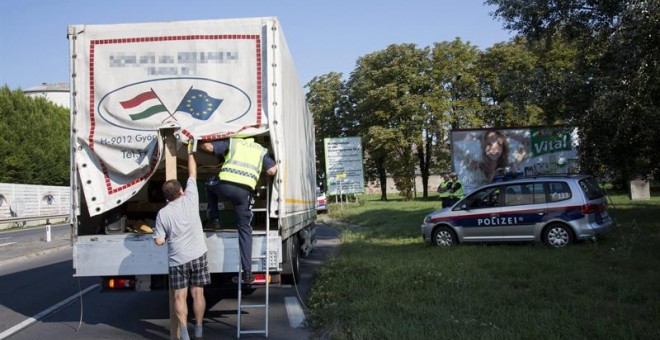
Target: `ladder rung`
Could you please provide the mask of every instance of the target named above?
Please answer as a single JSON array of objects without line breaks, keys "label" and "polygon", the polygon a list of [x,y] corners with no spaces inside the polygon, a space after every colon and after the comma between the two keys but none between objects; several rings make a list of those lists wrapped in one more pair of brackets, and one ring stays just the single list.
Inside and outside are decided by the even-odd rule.
[{"label": "ladder rung", "polygon": [[[253,261],[263,261],[266,267],[265,273],[266,277],[264,281],[266,290],[265,303],[259,304],[242,304],[242,289],[245,282],[239,278],[237,281],[238,282],[237,331],[238,331],[237,336],[239,339],[241,334],[263,334],[268,338],[269,308],[269,290],[270,286],[269,281],[271,277],[270,272],[270,246],[270,235],[271,235],[269,219],[267,218],[265,230],[255,231],[251,232],[253,236],[266,236],[266,252],[250,259]],[[265,328],[263,329],[241,330],[241,315],[243,311],[251,308],[265,308],[264,315]],[[267,215],[270,210],[268,202],[267,200],[265,208],[255,208],[251,210],[254,212],[266,212]],[[266,185],[266,197],[270,197],[269,187]],[[238,270],[239,276],[243,271],[239,261]],[[262,283],[261,280],[255,280],[255,284],[257,282]],[[240,241],[239,243],[239,251],[240,249]]]},{"label": "ladder rung", "polygon": [[263,308],[267,306],[264,304],[251,304],[249,305],[243,304],[242,303],[241,308]]}]

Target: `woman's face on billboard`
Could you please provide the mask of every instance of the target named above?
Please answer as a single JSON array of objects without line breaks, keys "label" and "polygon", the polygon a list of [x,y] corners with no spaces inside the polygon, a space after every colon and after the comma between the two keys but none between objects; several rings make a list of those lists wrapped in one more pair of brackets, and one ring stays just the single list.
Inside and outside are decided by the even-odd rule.
[{"label": "woman's face on billboard", "polygon": [[495,161],[499,159],[502,154],[503,148],[502,146],[504,142],[502,137],[494,133],[489,133],[484,140],[485,140],[485,148],[484,152],[489,159]]}]

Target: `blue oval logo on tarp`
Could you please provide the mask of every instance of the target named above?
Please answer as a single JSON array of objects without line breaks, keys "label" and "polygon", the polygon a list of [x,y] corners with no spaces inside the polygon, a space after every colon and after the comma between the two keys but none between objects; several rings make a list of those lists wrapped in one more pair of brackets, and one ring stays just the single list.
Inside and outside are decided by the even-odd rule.
[{"label": "blue oval logo on tarp", "polygon": [[177,121],[183,127],[204,122],[211,122],[215,124],[231,123],[240,119],[249,113],[252,107],[252,101],[246,92],[231,84],[206,78],[184,77],[176,77],[138,82],[121,87],[108,93],[101,98],[97,107],[97,112],[100,118],[112,125],[125,129],[143,131],[155,131],[166,121]]}]

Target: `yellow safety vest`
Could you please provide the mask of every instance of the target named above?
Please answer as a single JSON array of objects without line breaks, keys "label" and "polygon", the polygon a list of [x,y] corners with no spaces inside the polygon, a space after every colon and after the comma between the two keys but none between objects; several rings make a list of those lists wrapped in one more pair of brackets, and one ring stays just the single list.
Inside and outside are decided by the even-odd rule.
[{"label": "yellow safety vest", "polygon": [[461,184],[461,185],[460,189],[450,194],[450,197],[455,197],[460,199],[461,198],[464,196],[464,192],[462,184],[458,179],[452,186],[456,184]]},{"label": "yellow safety vest", "polygon": [[445,198],[450,197],[449,188],[451,188],[452,184],[452,181],[447,181],[442,184],[441,185],[442,188],[446,190],[442,192],[439,195],[440,198]]},{"label": "yellow safety vest", "polygon": [[236,139],[232,138],[230,141],[229,150],[219,174],[219,179],[221,180],[245,185],[254,190],[256,186],[261,170],[263,157],[268,151],[260,145],[256,143],[251,139]]}]

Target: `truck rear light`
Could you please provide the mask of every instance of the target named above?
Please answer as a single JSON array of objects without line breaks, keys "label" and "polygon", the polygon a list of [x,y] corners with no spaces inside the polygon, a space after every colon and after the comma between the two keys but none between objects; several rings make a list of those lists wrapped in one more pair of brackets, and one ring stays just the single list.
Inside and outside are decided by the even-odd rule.
[{"label": "truck rear light", "polygon": [[[254,274],[255,283],[260,284],[265,284],[266,282],[266,274],[264,273],[258,273]],[[273,281],[269,280],[269,284],[270,283]],[[269,278],[270,280],[270,276],[269,274]]]},{"label": "truck rear light", "polygon": [[[266,283],[266,274],[264,273],[253,273],[254,280],[251,285],[265,285]],[[269,283],[272,284],[276,284],[281,282],[281,278],[280,274],[269,274],[268,279],[269,277]],[[232,278],[232,282],[237,283],[238,278],[239,277],[235,276]]]},{"label": "truck rear light", "polygon": [[113,289],[131,289],[135,288],[135,279],[125,278],[110,278],[112,279],[108,279],[107,286],[108,288]]}]

